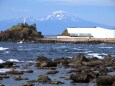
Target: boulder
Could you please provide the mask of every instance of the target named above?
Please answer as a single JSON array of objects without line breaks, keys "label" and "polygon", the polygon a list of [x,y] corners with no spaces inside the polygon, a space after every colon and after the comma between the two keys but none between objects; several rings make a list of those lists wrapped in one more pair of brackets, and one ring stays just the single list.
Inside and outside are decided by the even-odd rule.
[{"label": "boulder", "polygon": [[115,58],[110,56],[109,54],[108,56],[104,57],[103,61],[106,66],[110,66],[115,62]]},{"label": "boulder", "polygon": [[65,67],[68,67],[69,62],[71,62],[71,59],[69,58],[57,58],[59,59],[55,59],[54,62]]},{"label": "boulder", "polygon": [[96,85],[99,86],[112,86],[112,84],[113,84],[115,80],[115,76],[105,75],[101,76],[99,76],[96,80]]},{"label": "boulder", "polygon": [[13,66],[13,62],[5,61],[7,62],[1,63],[0,64],[0,68],[8,68]]},{"label": "boulder", "polygon": [[40,62],[47,61],[45,62],[50,61],[49,59],[43,56],[38,56],[36,60],[38,62]]},{"label": "boulder", "polygon": [[40,77],[39,75],[38,81],[42,83],[46,83],[51,82],[51,80],[48,76],[42,75]]},{"label": "boulder", "polygon": [[60,71],[48,71],[47,74],[56,74]]},{"label": "boulder", "polygon": [[1,86],[6,86],[1,83],[0,84],[0,85]]},{"label": "boulder", "polygon": [[64,84],[64,82],[58,81],[52,81],[48,84],[58,84],[56,85],[60,84]]},{"label": "boulder", "polygon": [[11,70],[6,72],[8,74],[15,74],[13,75],[19,74],[23,74],[23,71],[19,71],[14,69]]},{"label": "boulder", "polygon": [[56,63],[43,56],[39,56],[37,59],[36,67],[56,67],[58,65]]},{"label": "boulder", "polygon": [[84,55],[80,53],[81,54],[77,54],[77,55],[73,57],[73,61],[77,62],[81,62],[80,63],[84,61],[84,62],[88,62],[90,60],[84,56]]},{"label": "boulder", "polygon": [[17,80],[28,80],[28,78],[24,78],[19,75],[17,76],[15,76],[14,79]]},{"label": "boulder", "polygon": [[74,81],[74,82],[81,83],[89,83],[90,81],[90,79],[91,81],[93,77],[91,75],[82,73],[78,73],[76,74],[71,74],[70,79]]},{"label": "boulder", "polygon": [[104,75],[108,73],[108,69],[105,67],[100,66],[99,70],[99,74],[102,75]]}]

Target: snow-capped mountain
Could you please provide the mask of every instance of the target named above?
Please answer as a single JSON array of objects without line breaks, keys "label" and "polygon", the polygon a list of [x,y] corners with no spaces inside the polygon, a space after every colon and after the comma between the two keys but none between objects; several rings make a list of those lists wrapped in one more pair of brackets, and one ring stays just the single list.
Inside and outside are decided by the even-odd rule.
[{"label": "snow-capped mountain", "polygon": [[56,11],[47,16],[44,20],[64,20],[62,21],[66,20],[64,21],[68,20],[75,21],[77,18],[70,15],[63,11]]},{"label": "snow-capped mountain", "polygon": [[113,28],[113,26],[109,26],[101,24],[100,24],[93,22],[88,21],[80,19],[71,15],[70,14],[63,11],[56,11],[52,13],[45,17],[25,17],[19,18],[8,20],[0,21],[0,30],[5,30],[13,26],[13,25],[17,25],[15,24],[26,22],[30,24],[36,23],[38,31],[40,31],[44,34],[42,35],[56,35],[60,34],[68,27],[94,27],[99,26],[97,27],[111,28],[109,29]]}]

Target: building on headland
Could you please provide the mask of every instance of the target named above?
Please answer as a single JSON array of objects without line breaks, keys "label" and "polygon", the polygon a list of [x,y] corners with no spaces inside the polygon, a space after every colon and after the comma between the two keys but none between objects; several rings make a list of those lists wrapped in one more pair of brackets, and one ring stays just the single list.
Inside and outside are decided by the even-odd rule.
[{"label": "building on headland", "polygon": [[105,29],[107,28],[96,27],[92,27],[94,28],[68,28],[59,36],[56,37],[59,38],[76,38],[80,37],[91,38],[115,38],[115,30]]}]

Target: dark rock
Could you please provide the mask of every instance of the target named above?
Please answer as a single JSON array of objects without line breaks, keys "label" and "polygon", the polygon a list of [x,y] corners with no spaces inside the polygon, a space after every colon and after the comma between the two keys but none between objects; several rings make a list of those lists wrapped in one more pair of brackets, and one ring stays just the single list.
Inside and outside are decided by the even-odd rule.
[{"label": "dark rock", "polygon": [[33,73],[33,70],[29,69],[22,71],[25,73]]},{"label": "dark rock", "polygon": [[69,62],[71,62],[71,59],[69,58],[57,58],[59,59],[55,59],[54,62],[65,67],[68,67]]},{"label": "dark rock", "polygon": [[35,85],[31,83],[27,83],[27,84],[20,85],[23,86],[33,86]]},{"label": "dark rock", "polygon": [[112,85],[113,86],[115,86],[115,80]]},{"label": "dark rock", "polygon": [[104,57],[103,61],[106,66],[112,66],[110,65],[114,64],[115,60],[115,58],[114,58],[109,55],[105,57]]},{"label": "dark rock", "polygon": [[6,86],[1,83],[0,84],[0,85],[1,86]]},{"label": "dark rock", "polygon": [[64,84],[64,82],[58,81],[53,81],[49,82],[49,84]]},{"label": "dark rock", "polygon": [[39,56],[37,59],[36,67],[56,67],[58,65],[56,63],[43,56]]},{"label": "dark rock", "polygon": [[96,57],[92,57],[88,60],[93,61],[98,60],[100,59]]},{"label": "dark rock", "polygon": [[5,68],[12,67],[13,66],[13,62],[5,61],[7,62],[1,63],[0,64],[0,68]]},{"label": "dark rock", "polygon": [[0,80],[4,79],[2,78],[4,77],[0,76]]},{"label": "dark rock", "polygon": [[89,62],[89,59],[87,58],[82,54],[77,54],[77,56],[74,56],[72,60],[69,64],[70,67],[77,67],[75,68],[85,65],[81,63],[85,62]]},{"label": "dark rock", "polygon": [[15,76],[14,79],[17,80],[28,80],[28,78],[24,78],[19,75],[17,76]]},{"label": "dark rock", "polygon": [[108,69],[105,67],[101,67],[100,65],[99,73],[100,75],[104,75],[108,73]]},{"label": "dark rock", "polygon": [[30,80],[26,82],[30,83],[36,83],[38,81],[36,80]]},{"label": "dark rock", "polygon": [[47,74],[56,74],[60,71],[48,71]]},{"label": "dark rock", "polygon": [[83,62],[81,61],[87,62],[90,60],[87,58],[82,54],[77,54],[77,56],[74,56],[73,60],[76,62]]},{"label": "dark rock", "polygon": [[75,74],[71,74],[70,79],[74,81],[75,82],[88,83],[90,82],[90,79],[91,81],[93,77],[91,75],[82,73],[79,73]]},{"label": "dark rock", "polygon": [[51,61],[49,59],[43,56],[38,56],[36,60],[37,62],[41,62],[46,61],[46,62]]},{"label": "dark rock", "polygon": [[0,75],[1,78],[11,78],[9,76],[5,75]]},{"label": "dark rock", "polygon": [[42,83],[46,83],[51,82],[51,80],[48,76],[42,75],[40,77],[39,75],[38,81]]},{"label": "dark rock", "polygon": [[17,71],[19,70],[12,69],[12,70],[5,72],[8,74],[23,74],[23,72],[21,71]]},{"label": "dark rock", "polygon": [[101,76],[99,76],[96,80],[96,85],[99,86],[112,86],[112,84],[113,84],[115,80],[115,76],[105,75]]}]

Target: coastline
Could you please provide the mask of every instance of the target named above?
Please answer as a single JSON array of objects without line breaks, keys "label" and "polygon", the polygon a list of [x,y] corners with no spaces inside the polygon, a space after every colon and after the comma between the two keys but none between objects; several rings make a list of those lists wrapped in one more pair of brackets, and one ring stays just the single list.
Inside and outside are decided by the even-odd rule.
[{"label": "coastline", "polygon": [[36,39],[36,41],[34,42],[41,43],[55,43],[53,44],[58,43],[67,43],[80,44],[90,44],[88,43],[95,44],[106,43],[111,44],[115,44],[115,38],[88,38],[90,37],[86,38],[81,37],[69,38],[59,38],[52,37],[48,38],[44,38]]}]

